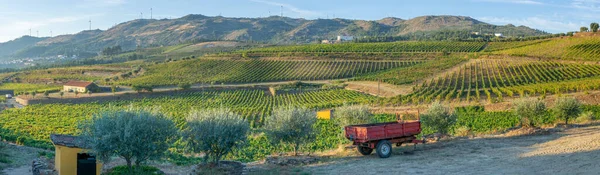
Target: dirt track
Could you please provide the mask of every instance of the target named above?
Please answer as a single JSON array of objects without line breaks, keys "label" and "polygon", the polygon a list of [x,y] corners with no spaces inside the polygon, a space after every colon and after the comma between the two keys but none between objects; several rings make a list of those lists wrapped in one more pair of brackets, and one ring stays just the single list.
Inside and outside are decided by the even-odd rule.
[{"label": "dirt track", "polygon": [[591,127],[573,128],[560,132],[544,135],[509,137],[497,136],[484,138],[455,140],[444,142],[433,143],[423,146],[419,146],[414,152],[412,145],[395,149],[391,158],[381,159],[374,154],[367,156],[359,156],[354,153],[350,157],[338,158],[319,164],[300,168],[293,171],[314,174],[596,174],[600,173],[600,126],[589,126]]}]

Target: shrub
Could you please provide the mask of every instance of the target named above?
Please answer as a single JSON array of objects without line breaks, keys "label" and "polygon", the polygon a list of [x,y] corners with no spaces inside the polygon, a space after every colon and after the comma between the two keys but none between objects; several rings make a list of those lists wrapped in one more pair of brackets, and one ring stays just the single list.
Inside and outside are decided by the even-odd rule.
[{"label": "shrub", "polygon": [[444,134],[448,134],[448,131],[452,125],[456,122],[456,115],[450,112],[449,108],[448,108],[438,101],[435,101],[421,118],[424,126],[424,130],[428,130],[437,133]]},{"label": "shrub", "polygon": [[554,109],[555,114],[560,118],[565,120],[565,124],[568,125],[569,118],[570,119],[578,116],[582,111],[581,103],[576,99],[571,97],[562,97],[557,99]]},{"label": "shrub", "polygon": [[128,167],[126,166],[117,166],[113,168],[105,175],[151,175],[156,174],[156,175],[160,174],[164,174],[158,168],[150,166],[143,166],[137,167],[135,168],[135,172],[130,172]]},{"label": "shrub", "polygon": [[106,161],[110,157],[114,155],[122,157],[127,163],[128,168],[133,172],[132,165],[134,161],[137,167],[142,163],[150,159],[158,159],[162,157],[172,143],[176,140],[177,130],[174,123],[161,113],[146,111],[146,110],[130,108],[126,110],[108,110],[93,115],[91,120],[79,126],[82,131],[82,136],[87,139],[94,154],[102,160]]},{"label": "shrub", "polygon": [[593,112],[591,111],[587,111],[582,113],[578,116],[580,117],[577,117],[575,121],[579,123],[584,123],[589,122],[593,120],[594,120],[595,116]]},{"label": "shrub", "polygon": [[454,130],[454,134],[455,136],[459,136],[462,137],[471,135],[471,129],[469,127],[463,126],[461,126],[459,127]]},{"label": "shrub", "polygon": [[540,123],[545,123],[544,121],[540,122],[539,118],[541,118],[547,115],[546,106],[544,102],[542,100],[533,98],[520,98],[522,99],[518,99],[513,102],[513,108],[516,115],[520,117],[521,122],[521,126],[526,127],[530,127],[535,126]]},{"label": "shrub", "polygon": [[313,126],[316,121],[316,112],[306,108],[289,106],[285,107],[281,107],[277,108],[273,111],[272,115],[267,118],[265,127],[266,133],[271,140],[278,143],[286,143],[291,144],[294,152],[294,155],[297,156],[301,146],[314,140],[315,140],[315,134],[313,128]]},{"label": "shrub", "polygon": [[364,105],[353,105],[355,106],[344,105],[334,110],[334,120],[338,125],[342,127],[350,125],[363,124],[370,123],[372,119],[368,106]]},{"label": "shrub", "polygon": [[177,86],[181,89],[184,90],[190,89],[191,88],[191,84],[187,83],[181,83]]},{"label": "shrub", "polygon": [[187,144],[191,151],[198,153],[203,151],[206,155],[205,160],[211,160],[211,162],[218,165],[221,158],[231,152],[233,148],[242,144],[247,140],[247,134],[250,129],[248,122],[245,121],[242,116],[234,113],[231,110],[224,108],[199,111],[192,111],[186,119],[187,123],[187,127],[182,131],[183,139]]}]

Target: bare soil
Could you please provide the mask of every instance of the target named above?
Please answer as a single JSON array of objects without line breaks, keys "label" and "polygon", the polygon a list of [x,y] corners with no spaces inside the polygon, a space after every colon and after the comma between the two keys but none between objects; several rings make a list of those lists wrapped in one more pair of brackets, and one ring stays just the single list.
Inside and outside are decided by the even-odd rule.
[{"label": "bare soil", "polygon": [[550,132],[544,132],[540,135],[513,136],[513,134],[480,137],[471,139],[464,138],[421,145],[417,145],[416,149],[411,145],[395,148],[392,157],[385,159],[379,158],[375,153],[368,156],[360,156],[355,149],[342,151],[336,154],[345,155],[316,164],[300,167],[275,167],[270,165],[251,163],[247,164],[250,174],[598,174],[600,168],[598,160],[600,156],[600,125],[555,129]]},{"label": "bare soil", "polygon": [[31,174],[32,162],[35,158],[38,158],[40,152],[49,152],[51,151],[41,149],[11,144],[6,144],[6,147],[1,151],[9,156],[7,157],[11,162],[7,164],[1,163],[0,164],[1,169],[0,174],[15,175]]},{"label": "bare soil", "polygon": [[346,89],[351,90],[358,91],[364,93],[370,94],[375,96],[386,97],[392,97],[400,95],[404,95],[412,93],[412,86],[408,85],[399,86],[385,83],[382,83],[378,84],[378,82],[368,81],[350,81],[345,83],[347,84]]}]

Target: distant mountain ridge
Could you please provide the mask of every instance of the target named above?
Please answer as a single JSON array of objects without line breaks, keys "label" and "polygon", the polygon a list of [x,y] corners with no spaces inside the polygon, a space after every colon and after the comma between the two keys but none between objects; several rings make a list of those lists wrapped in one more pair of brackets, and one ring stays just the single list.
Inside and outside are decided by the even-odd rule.
[{"label": "distant mountain ridge", "polygon": [[523,26],[516,27],[512,25],[498,26],[482,22],[470,17],[458,16],[423,16],[407,20],[391,17],[373,21],[365,20],[354,20],[337,18],[333,19],[318,19],[312,20],[274,16],[263,18],[233,18],[217,16],[213,17],[201,15],[188,15],[177,19],[138,19],[121,23],[105,31],[99,30],[83,31],[79,33],[70,35],[62,35],[49,38],[37,38],[27,36],[4,43],[0,43],[0,56],[24,57],[47,56],[63,54],[68,55],[95,55],[105,47],[119,45],[125,50],[130,50],[141,47],[172,45],[195,40],[238,40],[267,42],[277,44],[308,43],[323,39],[333,38],[338,35],[367,36],[398,36],[417,32],[450,30],[473,31],[480,31],[489,33],[507,31],[516,36],[534,36],[548,34],[542,31]]}]

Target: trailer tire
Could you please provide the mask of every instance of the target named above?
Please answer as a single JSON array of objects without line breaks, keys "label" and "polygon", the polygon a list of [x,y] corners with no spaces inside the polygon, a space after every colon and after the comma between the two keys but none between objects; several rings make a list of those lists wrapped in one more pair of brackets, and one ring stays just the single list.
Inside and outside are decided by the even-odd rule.
[{"label": "trailer tire", "polygon": [[373,149],[368,147],[358,146],[357,148],[358,152],[362,154],[363,155],[370,155],[373,151]]},{"label": "trailer tire", "polygon": [[387,140],[382,140],[377,143],[376,150],[377,153],[380,158],[386,158],[390,157],[392,153],[392,149],[391,142]]}]

